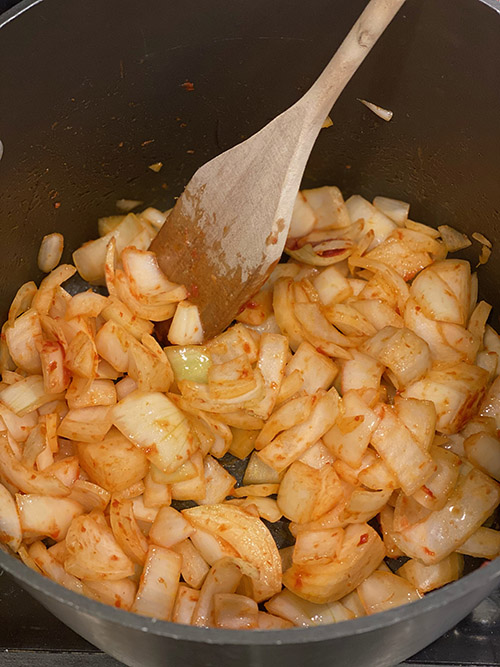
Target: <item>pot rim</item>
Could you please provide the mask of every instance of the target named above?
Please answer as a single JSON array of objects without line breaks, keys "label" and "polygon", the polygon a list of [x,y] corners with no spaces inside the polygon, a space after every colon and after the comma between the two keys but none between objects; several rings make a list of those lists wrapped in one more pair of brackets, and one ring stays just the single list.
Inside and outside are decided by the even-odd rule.
[{"label": "pot rim", "polygon": [[[261,631],[227,630],[189,626],[142,616],[95,601],[73,592],[32,570],[0,547],[0,567],[12,576],[17,582],[75,610],[99,620],[164,637],[198,643],[260,646],[286,644],[299,644],[328,641],[375,631],[383,627],[389,627],[425,614],[439,607],[445,607],[473,594],[474,590],[486,588],[492,590],[500,583],[500,557],[458,580],[428,594],[416,602],[372,615],[338,623],[311,627]],[[45,0],[23,0],[12,8],[0,15],[0,30],[23,13]],[[477,0],[492,9],[500,15],[500,0]]]},{"label": "pot rim", "polygon": [[284,630],[253,631],[195,627],[146,617],[101,603],[69,590],[27,567],[13,556],[0,549],[0,567],[13,576],[17,582],[70,607],[76,611],[100,620],[117,624],[135,630],[175,639],[201,643],[262,646],[274,644],[298,644],[327,641],[370,632],[407,621],[441,607],[445,607],[471,595],[478,589],[486,588],[492,590],[500,583],[500,557],[456,581],[427,594],[421,599],[406,605],[372,615],[337,623]]}]

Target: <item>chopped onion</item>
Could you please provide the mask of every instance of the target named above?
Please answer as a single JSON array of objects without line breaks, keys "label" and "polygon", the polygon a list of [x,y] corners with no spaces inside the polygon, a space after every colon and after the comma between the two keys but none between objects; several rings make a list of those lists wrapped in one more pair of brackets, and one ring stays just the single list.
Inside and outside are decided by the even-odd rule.
[{"label": "chopped onion", "polygon": [[21,417],[37,409],[46,403],[60,398],[64,398],[63,394],[47,394],[45,390],[43,377],[39,375],[31,375],[16,383],[7,387],[0,391],[0,400],[17,415]]},{"label": "chopped onion", "polygon": [[491,255],[491,250],[488,246],[484,245],[482,245],[481,249],[478,264],[475,266],[478,267],[487,263]]},{"label": "chopped onion", "polygon": [[109,492],[115,493],[123,491],[141,480],[146,475],[148,468],[148,462],[143,452],[114,428],[99,442],[78,444],[78,452],[81,465],[91,481]]},{"label": "chopped onion", "polygon": [[151,546],[148,551],[145,565],[136,597],[131,609],[135,613],[163,620],[171,620],[172,613],[178,588],[182,562],[180,555],[168,549],[156,546]]},{"label": "chopped onion", "polygon": [[120,199],[116,201],[116,207],[121,211],[127,213],[142,204],[143,202],[139,200],[124,199]]},{"label": "chopped onion", "polygon": [[183,380],[189,380],[200,383],[208,383],[208,372],[212,364],[212,361],[205,346],[170,346],[164,349],[173,371],[176,382]]},{"label": "chopped onion", "polygon": [[[225,504],[218,504],[190,508],[183,511],[184,516],[197,528],[204,530],[227,541],[237,552],[240,558],[258,569],[258,579],[252,579],[253,598],[258,602],[268,598],[278,592],[281,588],[281,562],[276,545],[270,533],[261,521],[236,507]],[[264,561],[267,566],[266,571],[259,566]]]},{"label": "chopped onion", "polygon": [[120,547],[106,521],[103,515],[95,512],[91,514],[80,516],[73,520],[66,537],[66,544],[69,554],[64,564],[66,571],[76,577],[92,581],[109,580],[119,580],[132,575],[134,571],[134,564],[126,555]]},{"label": "chopped onion", "polygon": [[287,589],[304,599],[317,604],[323,604],[338,600],[351,592],[368,576],[377,568],[382,561],[385,554],[385,549],[382,541],[374,529],[365,523],[348,525],[345,531],[344,540],[337,559],[321,564],[310,562],[292,565],[283,575],[283,582]]},{"label": "chopped onion", "polygon": [[62,255],[64,244],[64,237],[59,233],[53,233],[43,237],[40,247],[38,257],[38,266],[41,271],[48,274],[51,271],[58,265]]},{"label": "chopped onion", "polygon": [[16,502],[25,539],[30,538],[49,537],[57,541],[65,538],[69,527],[74,518],[82,514],[83,508],[80,504],[69,498],[53,498],[49,496],[29,494],[16,494]]},{"label": "chopped onion", "polygon": [[373,204],[375,207],[400,226],[404,225],[408,218],[410,205],[407,203],[399,200],[378,196],[373,199]]},{"label": "chopped onion", "polygon": [[170,212],[169,210],[164,213],[154,208],[150,207],[141,212],[140,216],[148,222],[157,230],[161,228],[165,222]]},{"label": "chopped onion", "polygon": [[29,309],[14,320],[11,325],[7,324],[4,331],[6,341],[10,355],[12,359],[18,367],[30,373],[39,373],[42,369],[39,351],[39,347],[43,345],[43,337],[39,314],[33,309]]},{"label": "chopped onion", "polygon": [[447,225],[442,225],[437,228],[449,252],[454,252],[465,248],[471,246],[471,241],[466,235]]},{"label": "chopped onion", "polygon": [[158,305],[180,301],[186,298],[187,292],[183,286],[172,283],[168,280],[160,269],[155,254],[132,247],[126,247],[121,254],[121,259],[123,263],[124,274],[127,279],[130,291],[136,299],[150,305]]},{"label": "chopped onion", "polygon": [[10,306],[8,316],[8,324],[12,325],[18,316],[27,311],[30,307],[37,290],[36,284],[32,281],[22,284],[17,292]]},{"label": "chopped onion", "polygon": [[492,243],[482,234],[478,232],[474,232],[471,236],[475,240],[491,249],[492,247]]},{"label": "chopped onion", "polygon": [[104,280],[104,269],[107,247],[110,240],[115,237],[117,252],[120,254],[123,249],[131,243],[134,238],[142,229],[141,221],[133,214],[129,214],[113,229],[104,236],[96,240],[86,243],[73,253],[73,260],[78,271],[82,278],[90,283],[103,284]]},{"label": "chopped onion", "polygon": [[130,394],[120,401],[112,410],[112,417],[114,425],[132,442],[137,446],[142,448],[148,459],[164,472],[173,472],[189,459],[195,451],[195,443],[185,415],[164,395],[158,392],[145,392],[137,391]]},{"label": "chopped onion", "polygon": [[175,345],[194,345],[203,343],[204,334],[198,307],[194,304],[187,301],[183,301],[177,306],[168,334],[168,340]]},{"label": "chopped onion", "polygon": [[353,245],[351,241],[333,239],[317,245],[314,248],[312,244],[307,244],[296,250],[285,248],[286,253],[297,261],[312,266],[328,266],[345,260],[353,251]]},{"label": "chopped onion", "polygon": [[360,102],[379,117],[387,122],[391,120],[393,116],[393,111],[388,110],[381,107],[377,105],[367,101],[363,99],[357,98]]},{"label": "chopped onion", "polygon": [[0,483],[0,542],[8,545],[13,551],[17,552],[21,544],[23,537],[19,514],[16,505],[12,496],[4,485]]}]

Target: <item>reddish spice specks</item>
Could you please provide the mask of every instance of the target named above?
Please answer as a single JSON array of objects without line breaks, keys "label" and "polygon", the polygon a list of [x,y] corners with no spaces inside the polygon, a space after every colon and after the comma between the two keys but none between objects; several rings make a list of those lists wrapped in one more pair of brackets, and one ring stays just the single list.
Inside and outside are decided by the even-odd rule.
[{"label": "reddish spice specks", "polygon": [[423,551],[428,555],[432,557],[435,556],[435,552],[434,552],[426,547],[423,547]]},{"label": "reddish spice specks", "polygon": [[57,209],[59,209],[61,205],[61,203],[59,202],[55,202],[54,204],[54,208]]},{"label": "reddish spice specks", "polygon": [[115,561],[119,560],[118,559],[118,556],[114,554],[110,557],[110,560]]},{"label": "reddish spice specks", "polygon": [[363,544],[367,543],[369,538],[368,533],[365,533],[361,535],[357,546],[363,545]]},{"label": "reddish spice specks", "polygon": [[187,91],[190,92],[194,91],[194,85],[192,82],[188,81],[187,81],[180,85]]},{"label": "reddish spice specks", "polygon": [[317,254],[322,257],[332,257],[337,256],[345,252],[345,249],[341,248],[342,249],[331,249],[322,251],[318,251]]},{"label": "reddish spice specks", "polygon": [[302,588],[303,584],[302,579],[302,573],[299,571],[295,573],[295,588],[298,589]]},{"label": "reddish spice specks", "polygon": [[199,294],[199,289],[198,285],[194,284],[192,284],[189,289],[189,296],[193,297],[197,297]]},{"label": "reddish spice specks", "polygon": [[57,361],[53,360],[55,361],[51,361],[48,365],[48,370],[51,371],[51,372],[56,370],[57,368]]},{"label": "reddish spice specks", "polygon": [[424,492],[432,498],[435,498],[435,496],[431,490],[426,486],[425,485],[421,488],[423,488]]}]

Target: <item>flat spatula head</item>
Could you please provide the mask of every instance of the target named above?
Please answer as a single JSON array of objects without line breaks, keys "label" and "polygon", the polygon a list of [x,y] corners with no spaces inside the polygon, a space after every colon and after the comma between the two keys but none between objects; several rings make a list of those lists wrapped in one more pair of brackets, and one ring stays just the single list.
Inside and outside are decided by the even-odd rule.
[{"label": "flat spatula head", "polygon": [[[283,183],[283,168],[290,156],[277,155],[271,151],[266,153],[264,146],[254,147],[260,135],[254,135],[250,140],[239,145],[203,166],[196,172],[151,246],[158,258],[159,265],[170,280],[184,284],[189,291],[189,300],[199,307],[205,339],[209,339],[227,327],[242,308],[260,288],[279,259],[285,243],[300,175],[291,184],[293,191],[284,198]],[[290,183],[286,181],[285,190],[290,189]]]}]

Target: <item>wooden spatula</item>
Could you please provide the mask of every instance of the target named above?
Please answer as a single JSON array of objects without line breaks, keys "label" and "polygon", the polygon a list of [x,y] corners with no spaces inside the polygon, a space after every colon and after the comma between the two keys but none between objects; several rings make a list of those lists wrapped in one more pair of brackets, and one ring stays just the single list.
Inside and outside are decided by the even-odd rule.
[{"label": "wooden spatula", "polygon": [[[186,285],[190,294],[189,300],[199,307],[205,339],[211,338],[229,325],[238,312],[259,289],[280,257],[286,240],[295,199],[306,164],[316,138],[329,111],[374,44],[403,4],[405,0],[371,0],[325,69],[307,93],[291,107],[250,138],[205,164],[195,173],[151,247],[156,252],[160,266],[170,280]],[[332,21],[335,7],[332,2]]]}]

